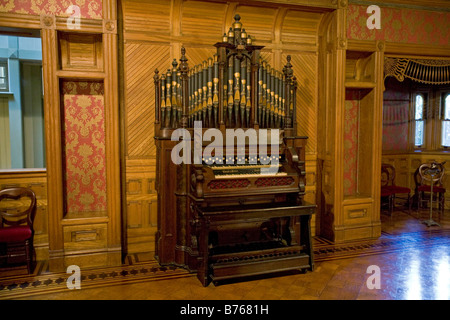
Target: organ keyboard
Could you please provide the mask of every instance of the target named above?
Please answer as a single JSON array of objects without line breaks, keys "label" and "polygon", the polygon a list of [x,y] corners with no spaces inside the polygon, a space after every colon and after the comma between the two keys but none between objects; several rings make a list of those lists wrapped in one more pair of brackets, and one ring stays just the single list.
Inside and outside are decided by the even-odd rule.
[{"label": "organ keyboard", "polygon": [[[289,57],[282,71],[276,70],[260,57],[261,46],[255,46],[236,15],[232,27],[215,46],[218,53],[192,68],[188,68],[186,52],[182,47],[180,62],[174,61],[171,68],[161,75],[155,69],[155,140],[157,151],[158,230],[156,236],[156,257],[160,264],[181,266],[195,273],[203,285],[224,280],[289,270],[312,270],[314,265],[311,242],[310,219],[316,207],[304,201],[305,187],[305,148],[307,137],[297,136],[296,117],[296,83]],[[216,138],[213,145],[198,144],[197,135],[203,135],[212,128],[223,138],[229,128],[252,130],[260,135],[264,129],[275,134],[276,138],[262,139],[256,146],[243,138],[241,145],[229,147],[222,138]],[[182,139],[173,138],[177,129],[184,129]],[[183,161],[174,161],[174,156],[181,155]],[[196,161],[196,152],[204,156]],[[220,152],[217,147],[221,147],[228,153]],[[212,146],[216,153],[206,149]],[[238,135],[246,131],[236,131]]]}]

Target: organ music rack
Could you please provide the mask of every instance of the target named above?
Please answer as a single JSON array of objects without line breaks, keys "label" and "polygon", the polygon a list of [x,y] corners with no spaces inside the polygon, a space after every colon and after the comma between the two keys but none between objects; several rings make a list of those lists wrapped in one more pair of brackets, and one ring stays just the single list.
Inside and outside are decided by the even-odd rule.
[{"label": "organ music rack", "polygon": [[[199,279],[205,287],[209,282],[287,270],[312,270],[314,264],[311,241],[310,220],[316,206],[304,202],[305,184],[305,148],[307,137],[297,137],[296,110],[297,85],[289,55],[282,71],[276,70],[260,57],[262,46],[253,45],[253,40],[242,27],[240,16],[236,14],[234,24],[223,36],[222,41],[215,44],[218,53],[190,69],[187,62],[186,51],[183,46],[179,64],[175,58],[170,69],[161,75],[155,69],[155,141],[157,149],[156,186],[158,194],[158,230],[156,236],[155,255],[160,264],[180,266],[197,273]],[[215,154],[211,164],[204,160],[200,163],[190,162],[176,165],[171,159],[172,151],[179,142],[171,139],[174,130],[181,128],[190,133],[183,138],[193,144],[194,127],[200,123],[203,132],[209,128],[216,128],[224,134],[226,129],[237,128],[279,130],[279,137],[269,139],[272,144],[268,151],[279,149],[276,158],[280,162],[275,173],[261,174],[264,165],[252,151],[251,141],[246,141],[245,153],[236,166],[234,157],[231,166],[221,154]],[[218,145],[226,145],[221,141],[213,141]]]}]

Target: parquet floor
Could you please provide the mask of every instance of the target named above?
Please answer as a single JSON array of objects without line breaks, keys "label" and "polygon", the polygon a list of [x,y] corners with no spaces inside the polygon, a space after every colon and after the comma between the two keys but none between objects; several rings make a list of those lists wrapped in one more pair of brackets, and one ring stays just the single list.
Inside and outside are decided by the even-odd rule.
[{"label": "parquet floor", "polygon": [[[195,275],[179,268],[162,268],[154,261],[150,253],[130,254],[124,266],[82,270],[81,290],[69,290],[65,284],[69,275],[64,273],[57,274],[46,271],[46,262],[39,262],[33,275],[27,275],[21,270],[0,270],[0,299],[55,300],[232,300],[426,300],[450,300],[450,215],[448,211],[439,221],[441,226],[426,227],[420,220],[401,211],[396,211],[393,218],[382,215],[382,235],[378,240],[364,241],[336,245],[319,237],[314,237],[315,270],[304,274],[294,273],[238,281],[217,286],[202,287]],[[375,266],[379,272],[379,288],[371,288],[376,282],[369,266]],[[425,212],[421,219],[427,219]]]}]

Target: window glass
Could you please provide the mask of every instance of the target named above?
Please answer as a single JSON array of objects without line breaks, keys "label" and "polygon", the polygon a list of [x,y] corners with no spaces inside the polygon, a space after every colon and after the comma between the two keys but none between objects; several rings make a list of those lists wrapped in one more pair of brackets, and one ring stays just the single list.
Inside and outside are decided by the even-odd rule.
[{"label": "window glass", "polygon": [[7,61],[4,60],[0,60],[0,91],[1,91],[5,92],[9,90],[8,81],[8,68]]},{"label": "window glass", "polygon": [[[42,58],[41,39],[33,36],[27,37],[10,35],[16,33],[12,31],[7,35],[0,35],[0,169],[45,168],[45,147],[43,101]],[[17,32],[22,35],[25,32]]]},{"label": "window glass", "polygon": [[424,122],[422,121],[416,121],[415,136],[415,144],[416,146],[420,146],[423,145],[424,137]]},{"label": "window glass", "polygon": [[448,93],[444,95],[443,103],[443,107],[444,113],[443,111],[442,131],[442,135],[441,139],[442,143],[441,142],[442,146],[446,147],[450,147],[450,93]]},{"label": "window glass", "polygon": [[422,146],[424,142],[424,129],[425,125],[424,116],[424,100],[423,95],[419,94],[417,94],[415,98],[415,146]]},{"label": "window glass", "polygon": [[423,119],[423,104],[424,106],[423,100],[423,96],[419,94],[419,95],[416,96],[415,113],[415,118],[416,120],[420,120]]}]

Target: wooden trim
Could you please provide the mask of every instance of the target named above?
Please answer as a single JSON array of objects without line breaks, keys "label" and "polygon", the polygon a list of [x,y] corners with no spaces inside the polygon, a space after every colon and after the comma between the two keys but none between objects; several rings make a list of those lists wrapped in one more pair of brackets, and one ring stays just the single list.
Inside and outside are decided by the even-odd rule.
[{"label": "wooden trim", "polygon": [[[239,0],[208,0],[211,2],[216,2],[225,3],[223,2],[232,3],[239,2],[247,5],[260,6],[276,6],[274,7],[285,6],[292,7],[298,9],[302,9],[308,11],[322,11],[326,9],[330,10],[337,9],[339,5],[339,2],[347,4],[346,0],[335,1],[335,0],[280,0],[245,0],[247,1]],[[192,0],[195,1],[205,1],[203,0]]]},{"label": "wooden trim", "polygon": [[[421,57],[428,58],[431,56],[450,58],[450,46],[425,45],[404,43],[397,43],[386,41],[384,44],[384,51],[387,56],[416,57],[415,58]],[[377,51],[378,44],[378,40],[359,40],[347,39],[348,46],[348,50],[359,51]]]},{"label": "wooden trim", "polygon": [[49,229],[49,252],[50,256],[58,255],[62,253],[63,247],[63,238],[61,222],[63,211],[63,181],[61,148],[61,121],[59,91],[59,84],[56,75],[56,71],[58,58],[57,47],[57,37],[55,29],[42,29],[42,36],[43,72],[44,84],[44,113],[46,117],[45,125],[46,147],[47,177],[48,188],[47,192],[48,196],[48,207]]},{"label": "wooden trim", "polygon": [[398,43],[386,42],[385,49],[385,54],[394,54],[416,56],[419,54],[422,56],[427,56],[450,57],[450,46],[420,45],[416,44]]},{"label": "wooden trim", "polygon": [[79,71],[57,70],[55,74],[59,78],[75,79],[80,80],[103,80],[105,77],[105,72],[100,72],[80,71]]},{"label": "wooden trim", "polygon": [[[25,29],[43,29],[49,27],[51,27],[61,31],[65,31],[81,33],[103,33],[103,24],[102,20],[92,19],[80,18],[80,29],[70,29],[67,25],[67,17],[54,16],[48,15],[36,15],[11,13],[0,12],[0,26]],[[42,21],[44,16],[53,21],[49,20],[46,26]]]},{"label": "wooden trim", "polygon": [[0,170],[0,179],[5,179],[24,178],[39,178],[46,177],[47,175],[47,170],[45,169],[39,168],[37,169],[4,169]]},{"label": "wooden trim", "polygon": [[376,0],[348,0],[349,4],[369,6],[372,5],[377,5],[383,7],[391,7],[404,9],[408,8],[413,9],[427,10],[438,11],[450,11],[449,5],[447,0],[382,0],[384,1]]},{"label": "wooden trim", "polygon": [[37,16],[25,14],[8,13],[0,12],[0,26],[15,28],[19,28],[24,29],[22,28],[33,29],[41,29],[41,21],[40,16],[35,15]]},{"label": "wooden trim", "polygon": [[[108,160],[106,170],[108,185],[107,193],[108,205],[107,209],[109,218],[107,239],[108,238],[108,248],[121,248],[121,210],[122,206],[121,199],[121,167],[120,154],[121,150],[120,145],[116,142],[121,141],[120,137],[119,99],[118,94],[119,90],[118,71],[118,37],[116,32],[112,32],[103,34],[104,51],[104,63],[105,77],[104,81],[105,93],[105,119],[109,120],[105,122],[106,138],[106,156]],[[104,19],[117,19],[117,6],[115,0],[103,1],[104,9]],[[114,27],[117,32],[117,22]]]}]

